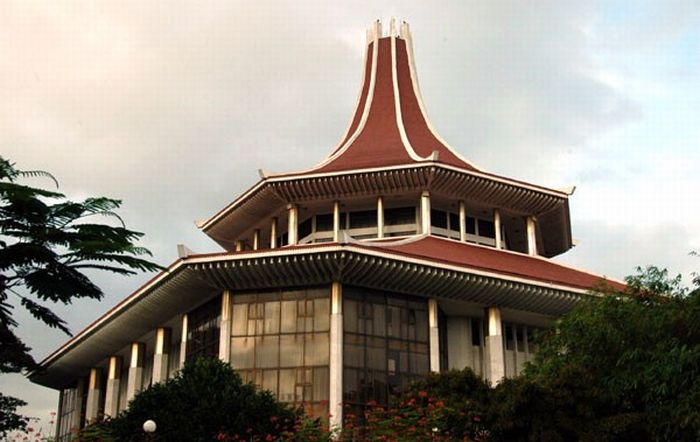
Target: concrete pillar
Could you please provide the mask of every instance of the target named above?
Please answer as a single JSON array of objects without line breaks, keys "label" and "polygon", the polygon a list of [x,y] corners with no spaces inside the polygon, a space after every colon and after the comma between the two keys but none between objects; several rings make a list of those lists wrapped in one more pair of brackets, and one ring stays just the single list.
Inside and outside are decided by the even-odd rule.
[{"label": "concrete pillar", "polygon": [[430,368],[431,372],[440,372],[440,347],[438,321],[438,304],[436,298],[430,298],[428,301],[428,311],[429,333]]},{"label": "concrete pillar", "polygon": [[290,204],[287,206],[288,212],[288,245],[297,245],[298,241],[298,207],[294,204]]},{"label": "concrete pillar", "polygon": [[183,313],[182,318],[181,338],[180,349],[180,355],[179,353],[180,361],[179,367],[181,370],[185,363],[186,359],[187,344],[188,330],[188,315]]},{"label": "concrete pillar", "polygon": [[64,399],[64,393],[65,389],[61,389],[59,392],[59,396],[57,409],[55,417],[55,423],[54,434],[58,436],[61,434],[61,428],[64,404],[63,405]]},{"label": "concrete pillar", "polygon": [[493,209],[493,217],[495,233],[495,246],[498,250],[502,248],[502,239],[501,220],[500,213],[499,209]]},{"label": "concrete pillar", "polygon": [[143,373],[145,350],[145,343],[133,342],[131,345],[131,352],[127,383],[127,403],[139,392],[141,391],[143,384]]},{"label": "concrete pillar", "polygon": [[238,252],[243,250],[244,246],[244,242],[241,240],[237,240],[235,244],[235,251]]},{"label": "concrete pillar", "polygon": [[220,331],[219,350],[219,357],[223,362],[230,363],[231,332],[232,323],[231,319],[232,309],[231,291],[225,290],[222,295]]},{"label": "concrete pillar", "polygon": [[423,191],[421,195],[421,202],[420,206],[421,218],[421,233],[426,234],[430,234],[431,224],[431,210],[430,195],[428,191]]},{"label": "concrete pillar", "polygon": [[333,208],[333,242],[340,242],[340,232],[341,228],[340,223],[340,205],[339,201],[334,201]]},{"label": "concrete pillar", "polygon": [[487,328],[487,335],[485,338],[485,343],[487,359],[487,363],[486,378],[494,385],[499,383],[505,375],[505,353],[504,342],[502,334],[502,325],[500,308],[496,307],[491,307],[486,310]]},{"label": "concrete pillar", "polygon": [[258,250],[260,245],[260,233],[261,233],[259,229],[255,229],[253,235],[253,250]]},{"label": "concrete pillar", "polygon": [[270,248],[274,249],[275,248],[277,247],[277,235],[278,223],[278,219],[277,217],[273,217],[271,222],[270,239]]},{"label": "concrete pillar", "polygon": [[379,196],[377,199],[377,237],[380,239],[384,238],[384,208],[383,197]]},{"label": "concrete pillar", "polygon": [[165,328],[161,327],[156,329],[155,346],[153,360],[152,383],[164,382],[168,378],[169,372],[169,362],[172,336],[172,332],[170,328]]},{"label": "concrete pillar", "polygon": [[535,218],[532,216],[528,216],[526,219],[526,229],[527,235],[528,255],[534,256],[538,254],[537,249],[536,227]]},{"label": "concrete pillar", "polygon": [[87,397],[86,410],[86,424],[96,421],[99,416],[99,408],[102,391],[102,369],[97,367],[91,368],[89,373]]},{"label": "concrete pillar", "polygon": [[343,408],[342,404],[343,396],[343,340],[342,285],[338,282],[333,282],[331,288],[331,307],[330,330],[330,378],[329,411],[331,416],[329,422],[330,429],[341,428],[343,420]]},{"label": "concrete pillar", "polygon": [[459,203],[459,220],[460,226],[459,224],[460,234],[460,241],[466,242],[467,238],[466,233],[466,206],[464,201],[460,200]]},{"label": "concrete pillar", "polygon": [[73,413],[72,416],[72,420],[70,424],[70,429],[81,429],[81,418],[85,411],[83,408],[83,403],[82,399],[88,386],[88,377],[82,377],[78,379],[77,384],[75,389]]},{"label": "concrete pillar", "polygon": [[119,400],[121,383],[122,363],[122,356],[110,356],[107,374],[107,379],[105,397],[105,406],[104,411],[105,417],[116,417],[119,411]]}]

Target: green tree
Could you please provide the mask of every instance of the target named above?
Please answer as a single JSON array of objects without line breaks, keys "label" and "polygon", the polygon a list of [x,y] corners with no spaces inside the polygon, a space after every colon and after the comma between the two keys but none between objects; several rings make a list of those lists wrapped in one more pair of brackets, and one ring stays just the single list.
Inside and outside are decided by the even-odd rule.
[{"label": "green tree", "polygon": [[[13,163],[0,156],[0,374],[36,368],[29,349],[15,333],[18,324],[13,317],[13,309],[18,303],[34,317],[49,326],[70,334],[67,324],[48,307],[53,303],[70,304],[72,300],[82,298],[101,299],[104,293],[83,272],[87,270],[103,270],[124,275],[134,274],[138,271],[152,271],[160,269],[158,265],[142,258],[151,254],[148,250],[134,244],[144,234],[127,229],[115,211],[122,203],[118,200],[101,197],[75,202],[69,200],[61,193],[20,183],[21,178],[43,177],[57,183],[53,176],[44,171],[25,171],[17,169]],[[24,428],[24,421],[15,419],[14,410],[24,402],[4,396],[0,397],[9,408],[0,417],[0,433],[13,428]],[[93,216],[104,216],[117,220],[120,225],[114,226],[91,222]]]},{"label": "green tree", "polygon": [[[215,358],[201,358],[191,363],[187,363],[177,375],[163,383],[156,384],[138,394],[129,404],[128,409],[113,420],[84,429],[81,433],[79,440],[117,440],[207,441],[218,440],[227,441],[292,441],[327,440],[329,435],[321,430],[319,421],[306,418],[302,410],[278,402],[269,391],[257,391],[252,383],[243,383],[239,375],[227,364]],[[147,419],[155,420],[157,431],[150,436],[143,433],[142,426]]]},{"label": "green tree", "polygon": [[503,382],[494,393],[494,433],[505,440],[700,440],[700,293],[697,276],[694,281],[695,289],[690,293],[681,286],[681,277],[669,278],[667,270],[649,267],[626,279],[629,287],[625,293],[600,293],[557,321],[541,340],[540,349],[534,362],[527,367],[524,376]]}]

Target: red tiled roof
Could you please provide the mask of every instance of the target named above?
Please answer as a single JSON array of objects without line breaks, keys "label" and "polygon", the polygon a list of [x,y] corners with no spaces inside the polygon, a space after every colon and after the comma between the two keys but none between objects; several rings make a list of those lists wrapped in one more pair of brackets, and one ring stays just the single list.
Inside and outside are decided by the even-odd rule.
[{"label": "red tiled roof", "polygon": [[[474,166],[462,159],[439,139],[431,130],[420,106],[419,97],[413,81],[407,40],[399,37],[383,37],[369,43],[367,47],[365,71],[360,97],[347,133],[338,147],[319,165],[303,173],[321,173],[403,165],[431,161],[432,153],[437,152],[437,162],[473,171],[479,171]],[[396,58],[392,58],[392,44],[395,44]],[[402,139],[401,130],[404,130],[408,143]],[[362,121],[364,112],[368,113],[363,126]],[[374,57],[375,43],[377,47],[376,62]],[[395,89],[399,92],[398,102],[395,96]],[[371,82],[373,73],[375,79],[373,88]],[[400,110],[401,118],[397,120],[397,114]],[[392,73],[395,67],[397,76]]]},{"label": "red tiled roof", "polygon": [[481,246],[429,236],[416,241],[396,245],[382,244],[380,249],[412,257],[432,260],[452,265],[462,266],[485,271],[524,278],[582,289],[591,289],[597,285],[603,280],[614,289],[625,290],[623,283],[553,262],[548,259]]}]

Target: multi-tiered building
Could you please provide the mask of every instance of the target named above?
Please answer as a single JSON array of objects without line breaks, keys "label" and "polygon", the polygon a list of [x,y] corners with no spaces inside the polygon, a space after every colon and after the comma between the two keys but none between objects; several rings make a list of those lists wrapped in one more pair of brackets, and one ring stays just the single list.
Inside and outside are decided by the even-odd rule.
[{"label": "multi-tiered building", "polygon": [[496,175],[476,167],[448,145],[431,126],[419,93],[409,28],[405,23],[383,36],[379,21],[368,32],[362,87],[356,109],[341,141],[319,165],[297,173],[261,174],[260,181],[198,227],[225,251],[198,255],[181,246],[178,260],[45,359],[30,380],[60,391],[58,436],[102,415],[115,416],[139,390],[172,376],[185,361],[200,356],[217,356],[231,364],[243,377],[287,402],[307,402],[316,415],[330,415],[332,426],[342,423],[343,404],[360,407],[369,400],[385,401],[414,378],[428,372],[469,366],[493,382],[517,373],[536,350],[530,336],[573,307],[601,277],[550,261],[572,247],[568,193]]}]

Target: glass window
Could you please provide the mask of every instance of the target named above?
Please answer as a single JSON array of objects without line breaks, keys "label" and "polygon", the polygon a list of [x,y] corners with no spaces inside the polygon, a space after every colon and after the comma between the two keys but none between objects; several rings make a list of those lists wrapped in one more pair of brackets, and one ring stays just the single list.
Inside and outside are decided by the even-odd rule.
[{"label": "glass window", "polygon": [[218,357],[219,353],[219,349],[221,308],[221,296],[215,298],[194,310],[188,313],[188,323],[186,353],[186,360],[190,361],[200,357]]},{"label": "glass window", "polygon": [[475,223],[476,225],[476,219],[472,217],[467,216],[466,219],[466,233],[468,234],[475,235],[476,233],[476,228]]},{"label": "glass window", "polygon": [[362,228],[377,227],[377,210],[368,210],[366,211],[358,211],[350,213],[350,229]]},{"label": "glass window", "polygon": [[322,232],[327,231],[333,231],[333,214],[323,214],[321,215],[316,215],[316,231]]},{"label": "glass window", "polygon": [[401,208],[393,208],[385,210],[384,217],[385,225],[389,226],[394,225],[416,224],[416,211],[415,207],[403,207]]},{"label": "glass window", "polygon": [[298,229],[298,239],[302,239],[306,237],[312,233],[312,218],[309,218],[299,224]]},{"label": "glass window", "polygon": [[459,232],[460,228],[459,217],[459,215],[454,213],[450,213],[449,215],[449,219],[450,229]]},{"label": "glass window", "polygon": [[435,209],[431,209],[431,225],[435,227],[442,228],[447,228],[448,226],[447,222],[448,217],[447,216],[447,212]]},{"label": "glass window", "polygon": [[470,323],[471,321],[471,333],[472,345],[477,346],[482,346],[482,321],[479,319],[471,318]]},{"label": "glass window", "polygon": [[310,289],[305,290],[270,291],[233,296],[233,321],[231,344],[231,364],[245,379],[251,381],[258,387],[272,391],[282,402],[294,402],[309,401],[309,411],[317,413],[316,417],[328,415],[328,368],[330,352],[329,334],[330,312],[330,293],[328,289]]},{"label": "glass window", "polygon": [[346,287],[344,291],[344,325],[343,358],[344,364],[343,397],[349,407],[358,407],[356,411],[362,415],[362,409],[369,400],[387,405],[390,395],[399,394],[406,385],[417,376],[429,372],[427,301],[422,299],[351,287]]},{"label": "glass window", "polygon": [[495,227],[493,221],[478,219],[479,236],[491,238],[495,238]]}]

